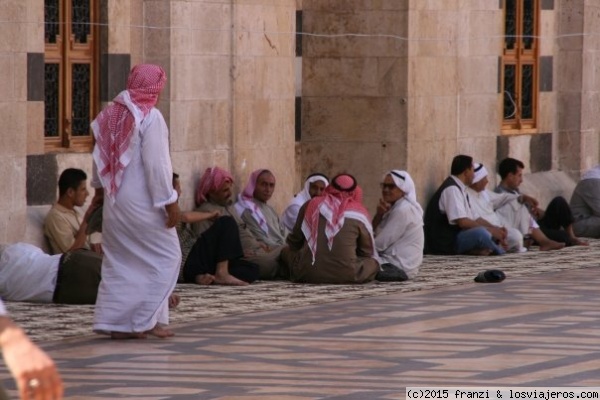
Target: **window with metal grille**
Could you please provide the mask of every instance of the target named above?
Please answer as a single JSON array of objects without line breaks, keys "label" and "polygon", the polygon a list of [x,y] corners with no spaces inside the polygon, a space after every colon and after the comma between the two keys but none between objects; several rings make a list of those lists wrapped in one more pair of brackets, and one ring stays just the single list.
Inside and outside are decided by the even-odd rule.
[{"label": "window with metal grille", "polygon": [[502,61],[502,76],[501,80],[503,97],[503,121],[502,128],[504,133],[520,133],[535,132],[537,115],[538,91],[538,46],[539,0],[504,0],[505,32],[504,47]]},{"label": "window with metal grille", "polygon": [[59,150],[88,151],[92,148],[93,141],[89,125],[98,111],[99,103],[98,77],[99,73],[98,48],[98,32],[97,25],[98,13],[97,0],[45,0],[44,12],[45,16],[45,119],[44,124],[45,146],[47,151]]}]

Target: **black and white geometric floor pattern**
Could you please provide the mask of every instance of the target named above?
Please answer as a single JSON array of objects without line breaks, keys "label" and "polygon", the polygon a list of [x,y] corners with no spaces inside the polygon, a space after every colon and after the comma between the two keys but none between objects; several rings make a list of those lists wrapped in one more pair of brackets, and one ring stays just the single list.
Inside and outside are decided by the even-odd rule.
[{"label": "black and white geometric floor pattern", "polygon": [[[393,293],[425,290],[454,285],[473,284],[473,279],[478,272],[489,269],[499,269],[505,272],[507,284],[514,277],[531,276],[535,281],[535,275],[568,269],[597,267],[600,263],[600,240],[590,240],[590,246],[577,246],[556,251],[542,252],[535,249],[525,253],[485,257],[463,256],[426,256],[416,279],[408,282],[388,283],[375,282],[362,285],[330,285],[298,284],[282,281],[261,281],[245,287],[201,286],[189,284],[178,284],[176,290],[182,300],[178,308],[170,312],[171,325],[196,321],[200,319],[304,306],[353,299],[385,295]],[[47,341],[92,335],[93,306],[82,306],[7,302],[7,307],[12,316],[35,341]]]}]

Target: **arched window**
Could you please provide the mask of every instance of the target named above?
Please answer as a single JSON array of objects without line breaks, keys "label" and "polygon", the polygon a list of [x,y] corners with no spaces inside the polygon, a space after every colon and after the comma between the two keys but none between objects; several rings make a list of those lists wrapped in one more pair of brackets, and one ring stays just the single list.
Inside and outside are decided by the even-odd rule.
[{"label": "arched window", "polygon": [[512,133],[535,132],[537,116],[538,84],[538,59],[539,51],[538,46],[539,0],[504,0],[505,34],[503,56],[502,82],[503,104],[503,124],[502,128],[505,133]]},{"label": "arched window", "polygon": [[88,151],[92,148],[93,141],[89,125],[98,111],[99,101],[98,78],[99,74],[98,39],[98,0],[45,0],[45,120],[44,124],[45,148],[49,151],[57,150]]}]

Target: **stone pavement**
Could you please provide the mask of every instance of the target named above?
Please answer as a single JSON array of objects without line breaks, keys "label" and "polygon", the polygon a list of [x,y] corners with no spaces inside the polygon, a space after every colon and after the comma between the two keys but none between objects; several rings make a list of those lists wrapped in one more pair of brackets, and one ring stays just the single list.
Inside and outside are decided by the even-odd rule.
[{"label": "stone pavement", "polygon": [[[600,262],[600,241],[593,241],[589,247],[576,247],[554,252],[535,252],[497,257],[427,257],[419,277],[414,282],[361,285],[298,285],[282,282],[263,282],[243,288],[177,286],[184,300],[172,317],[176,338],[117,342],[90,334],[93,307],[8,303],[13,316],[55,357],[66,380],[68,399],[286,399],[301,400],[324,399],[402,399],[406,385],[451,385],[600,386],[600,354],[597,305],[600,300],[600,278],[594,270]],[[477,272],[494,267],[504,270],[508,278],[501,284],[477,284],[472,281]]]}]

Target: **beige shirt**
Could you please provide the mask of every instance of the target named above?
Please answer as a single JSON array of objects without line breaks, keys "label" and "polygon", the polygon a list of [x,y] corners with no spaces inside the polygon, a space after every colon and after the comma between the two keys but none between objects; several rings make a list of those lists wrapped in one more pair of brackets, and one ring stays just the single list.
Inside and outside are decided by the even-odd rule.
[{"label": "beige shirt", "polygon": [[[82,217],[74,210],[70,210],[57,203],[49,211],[44,223],[44,233],[48,240],[53,254],[59,254],[64,253],[69,250],[75,241],[75,237],[81,226]],[[88,238],[83,248],[90,249],[90,243]]]},{"label": "beige shirt", "polygon": [[286,228],[282,225],[276,212],[270,205],[256,200],[252,200],[260,209],[266,221],[268,228],[268,233],[262,230],[258,222],[254,219],[250,210],[246,209],[241,216],[241,220],[245,222],[247,227],[256,240],[264,243],[272,248],[285,245],[286,237],[288,233]]}]

